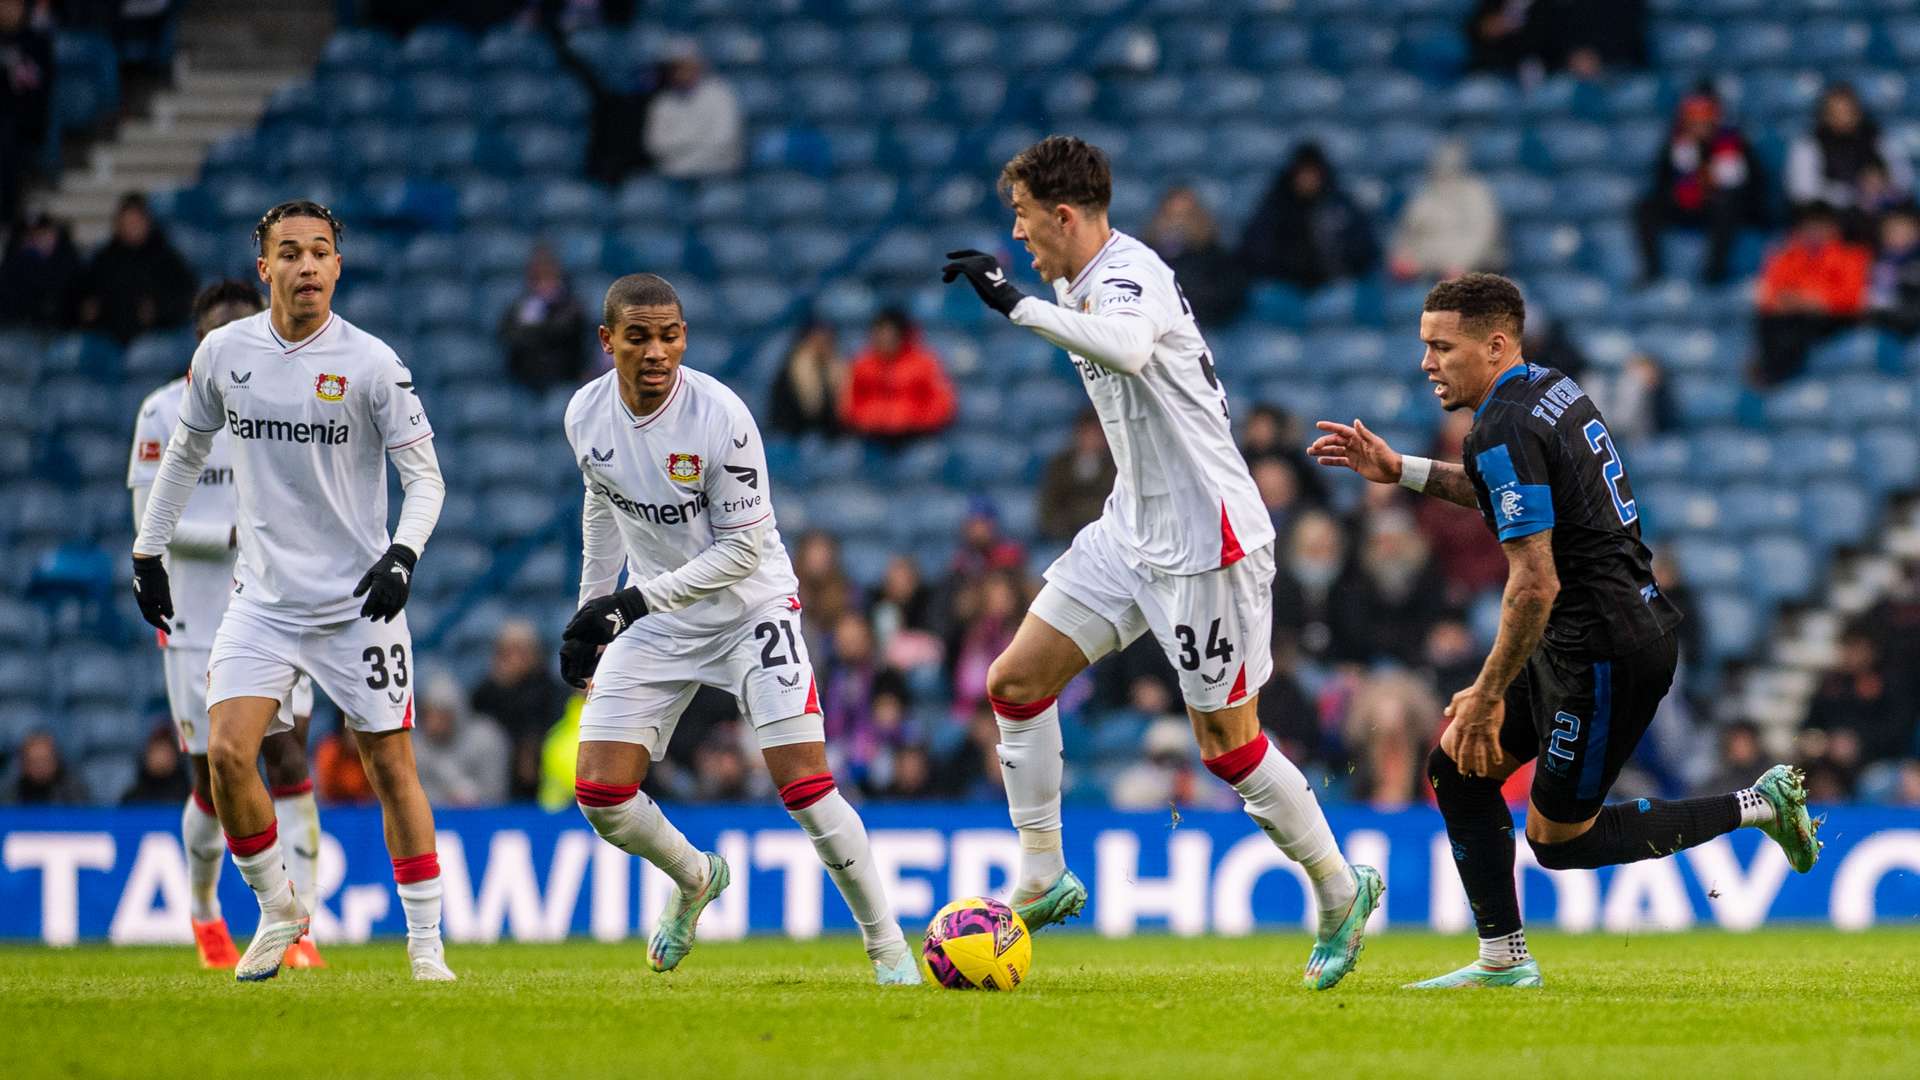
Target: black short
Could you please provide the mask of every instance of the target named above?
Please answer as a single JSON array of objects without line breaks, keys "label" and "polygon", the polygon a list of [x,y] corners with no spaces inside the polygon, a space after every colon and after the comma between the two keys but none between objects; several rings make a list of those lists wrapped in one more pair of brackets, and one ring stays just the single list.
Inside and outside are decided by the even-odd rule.
[{"label": "black short", "polygon": [[1507,692],[1505,718],[1500,741],[1504,753],[1523,762],[1538,758],[1531,790],[1531,802],[1549,821],[1578,823],[1596,815],[1624,765],[1635,750],[1672,683],[1678,659],[1677,637],[1672,631],[1626,656],[1605,660],[1574,659],[1542,643]]}]

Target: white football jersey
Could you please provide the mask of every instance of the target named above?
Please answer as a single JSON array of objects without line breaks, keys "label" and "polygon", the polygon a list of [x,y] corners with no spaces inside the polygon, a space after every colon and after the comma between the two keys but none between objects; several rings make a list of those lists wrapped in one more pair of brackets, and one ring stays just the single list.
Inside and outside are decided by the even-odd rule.
[{"label": "white football jersey", "polygon": [[238,560],[233,591],[292,623],[323,625],[355,618],[363,601],[350,595],[362,575],[389,547],[387,454],[433,437],[407,367],[389,346],[334,314],[314,335],[291,345],[277,337],[266,311],[216,329],[201,342],[192,363],[179,419],[197,431],[227,431],[238,502]]},{"label": "white football jersey", "polygon": [[714,542],[716,534],[761,526],[761,563],[747,579],[679,610],[648,616],[662,627],[702,635],[730,628],[773,601],[797,597],[798,583],[776,527],[764,445],[752,415],[740,398],[719,380],[683,365],[664,405],[645,417],[634,417],[619,394],[617,372],[609,371],[583,386],[572,398],[565,417],[566,432],[590,498],[602,498],[611,506],[626,551],[629,584],[680,568]]},{"label": "white football jersey", "polygon": [[[175,614],[169,621],[173,632],[159,635],[164,647],[209,650],[233,586],[234,554],[230,551],[218,558],[190,557],[170,552],[165,556]],[[177,421],[188,380],[183,377],[163,385],[143,400],[136,423],[127,479],[129,489],[149,488],[155,480],[163,454]],[[233,528],[236,518],[235,484],[228,437],[223,433],[216,435],[195,489],[182,514],[179,523],[212,526],[224,531]]]},{"label": "white football jersey", "polygon": [[1232,434],[1226,397],[1208,350],[1170,268],[1142,242],[1117,230],[1075,279],[1054,281],[1057,302],[1068,310],[1101,316],[1140,318],[1151,323],[1155,340],[1151,361],[1137,376],[1122,374],[1070,353],[1101,421],[1119,473],[1103,512],[1108,528],[1128,546],[1143,565],[1170,574],[1194,574],[1225,566],[1274,539],[1271,521]]}]

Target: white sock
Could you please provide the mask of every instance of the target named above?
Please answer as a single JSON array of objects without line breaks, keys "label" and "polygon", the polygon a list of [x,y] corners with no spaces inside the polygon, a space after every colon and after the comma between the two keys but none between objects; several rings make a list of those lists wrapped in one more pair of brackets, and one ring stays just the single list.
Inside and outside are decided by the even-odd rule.
[{"label": "white sock", "polygon": [[[1061,792],[1063,776],[1063,744],[1057,703],[1049,697],[1038,712],[1030,712],[1036,704],[1016,705],[996,700],[994,706],[1001,737],[997,748],[1012,822],[1021,836],[1020,871],[1014,894],[1029,896],[1048,890],[1065,870],[1061,844]],[[1007,712],[1030,715],[1007,716]]]},{"label": "white sock", "polygon": [[666,873],[682,891],[693,892],[704,886],[708,872],[708,861],[664,815],[650,797],[636,791],[628,800],[611,806],[580,805],[583,814],[601,837],[622,850],[644,859]]},{"label": "white sock", "polygon": [[[1318,910],[1318,924],[1322,933],[1331,933],[1346,916],[1357,893],[1354,878],[1307,779],[1263,734],[1253,743],[1206,762],[1210,770],[1229,782],[1244,801],[1245,809],[1284,853],[1304,867],[1312,884]],[[1255,760],[1250,769],[1244,763]]]},{"label": "white sock", "polygon": [[273,805],[277,820],[285,826],[286,861],[288,876],[303,907],[312,912],[316,905],[317,863],[321,834],[316,801],[310,783],[302,792],[273,798]]},{"label": "white sock", "polygon": [[251,855],[234,854],[233,860],[241,875],[256,895],[264,917],[273,921],[287,921],[297,918],[302,910],[289,882],[284,865],[281,846],[277,837],[263,849]]},{"label": "white sock", "polygon": [[441,933],[440,928],[442,905],[442,878],[436,876],[428,879],[396,885],[406,919],[409,951],[417,946],[439,946]]},{"label": "white sock", "polygon": [[222,913],[217,888],[226,851],[222,830],[217,818],[203,809],[191,796],[187,801],[182,816],[182,837],[187,863],[190,892],[190,918],[198,923],[220,920]]},{"label": "white sock", "polygon": [[1501,937],[1479,939],[1479,960],[1485,967],[1508,967],[1524,963],[1531,959],[1523,929]]},{"label": "white sock", "polygon": [[1740,825],[1746,827],[1769,823],[1776,821],[1776,815],[1772,805],[1754,788],[1745,788],[1734,793],[1739,805]]},{"label": "white sock", "polygon": [[790,815],[810,837],[824,865],[861,929],[865,949],[871,959],[893,965],[906,955],[906,943],[883,887],[862,820],[837,789],[828,788],[827,793],[803,808],[789,810]]}]

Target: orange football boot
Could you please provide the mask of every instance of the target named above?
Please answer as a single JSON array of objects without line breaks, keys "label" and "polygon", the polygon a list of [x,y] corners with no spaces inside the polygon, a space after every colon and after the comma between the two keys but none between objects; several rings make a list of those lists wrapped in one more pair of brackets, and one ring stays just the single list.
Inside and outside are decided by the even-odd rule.
[{"label": "orange football boot", "polygon": [[192,929],[202,968],[209,969],[233,969],[238,961],[239,955],[223,918],[207,921],[191,920]]},{"label": "orange football boot", "polygon": [[300,969],[312,969],[327,968],[327,964],[318,952],[315,943],[310,935],[301,937],[286,953],[284,960],[286,967]]}]

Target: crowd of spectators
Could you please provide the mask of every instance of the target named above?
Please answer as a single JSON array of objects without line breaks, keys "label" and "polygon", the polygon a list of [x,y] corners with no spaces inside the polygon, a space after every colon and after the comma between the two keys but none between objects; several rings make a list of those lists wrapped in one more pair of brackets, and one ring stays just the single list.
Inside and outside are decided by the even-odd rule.
[{"label": "crowd of spectators", "polygon": [[15,325],[51,330],[76,329],[102,332],[125,344],[146,331],[185,325],[197,277],[154,218],[143,195],[131,192],[119,200],[110,237],[90,257],[82,261],[65,225],[43,213],[13,228],[0,264],[0,326]]}]

